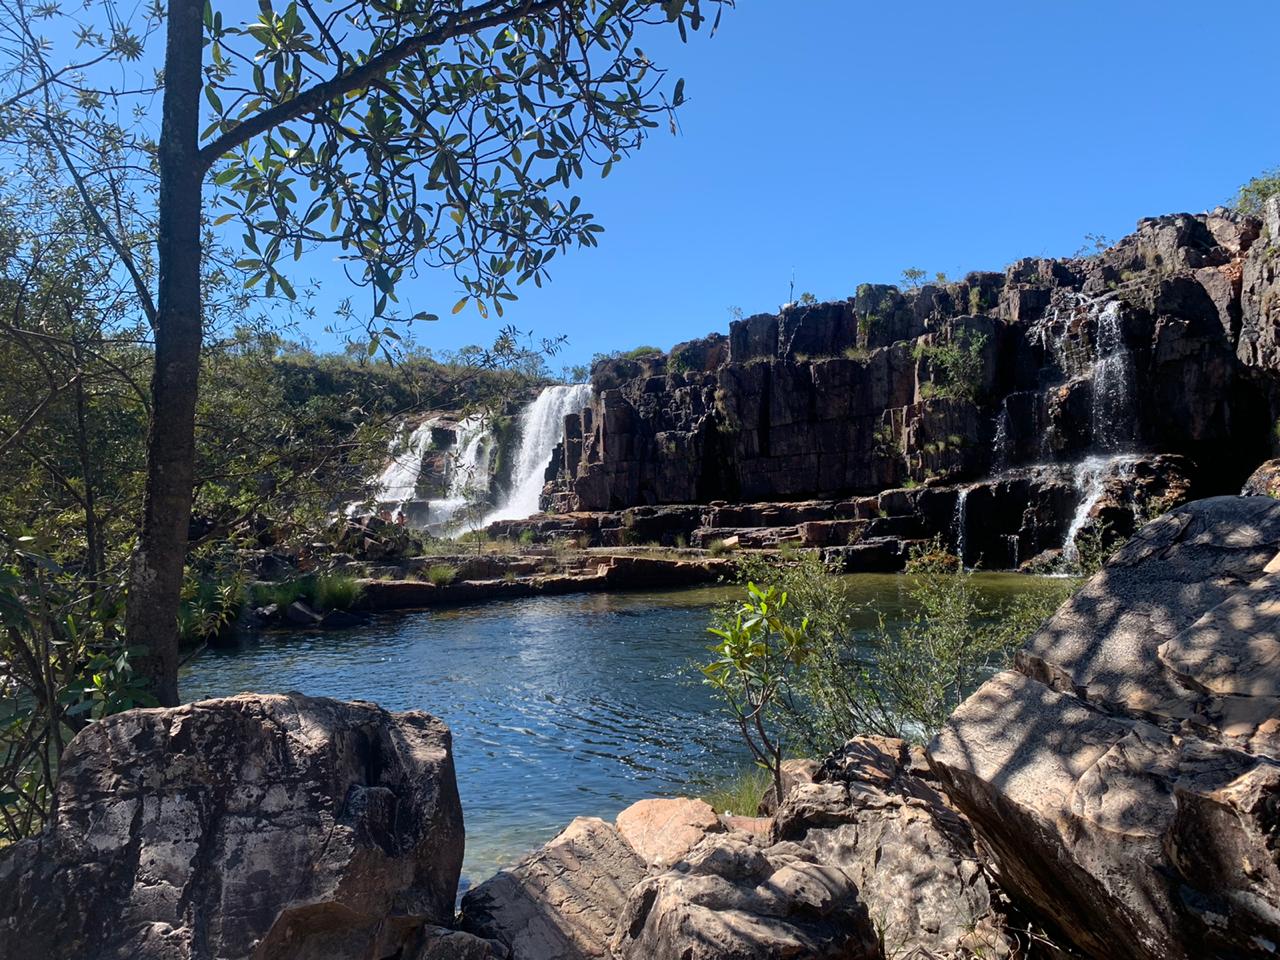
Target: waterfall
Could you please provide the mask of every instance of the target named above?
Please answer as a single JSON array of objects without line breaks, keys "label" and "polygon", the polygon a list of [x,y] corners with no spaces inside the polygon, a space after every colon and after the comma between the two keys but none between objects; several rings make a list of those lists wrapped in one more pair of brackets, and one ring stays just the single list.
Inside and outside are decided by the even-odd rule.
[{"label": "waterfall", "polygon": [[1124,478],[1132,475],[1134,465],[1139,461],[1135,456],[1091,456],[1076,464],[1074,470],[1074,485],[1081,496],[1067,532],[1062,549],[1064,559],[1073,563],[1080,559],[1075,539],[1088,523],[1092,511],[1104,494],[1106,481],[1113,476]]},{"label": "waterfall", "polygon": [[374,498],[377,503],[397,507],[406,501],[414,499],[424,457],[431,447],[433,429],[439,425],[439,418],[432,418],[425,421],[412,431],[405,440],[399,432],[392,440],[389,449],[391,460],[376,479],[374,485],[377,492]]},{"label": "waterfall", "polygon": [[992,453],[992,474],[998,474],[1004,472],[1009,466],[1011,461],[1010,442],[1010,418],[1007,405],[1008,401],[1006,397],[997,416]]},{"label": "waterfall", "polygon": [[445,498],[429,502],[427,527],[433,534],[447,533],[460,512],[469,505],[481,504],[489,489],[489,470],[494,444],[487,418],[474,414],[457,423],[454,451],[447,463],[448,484]]},{"label": "waterfall", "polygon": [[962,567],[966,565],[967,513],[967,499],[972,489],[972,486],[965,486],[959,490],[952,522],[952,531],[956,552]]},{"label": "waterfall", "polygon": [[1092,393],[1091,428],[1094,447],[1105,450],[1117,450],[1134,439],[1133,381],[1134,375],[1132,358],[1124,341],[1120,301],[1111,301],[1096,313],[1095,358],[1092,373],[1093,386]]},{"label": "waterfall", "polygon": [[510,491],[504,502],[486,518],[486,522],[522,519],[539,512],[539,502],[545,482],[545,473],[556,447],[563,439],[565,416],[579,411],[589,404],[591,396],[590,384],[548,386],[520,415],[520,446],[515,458]]}]

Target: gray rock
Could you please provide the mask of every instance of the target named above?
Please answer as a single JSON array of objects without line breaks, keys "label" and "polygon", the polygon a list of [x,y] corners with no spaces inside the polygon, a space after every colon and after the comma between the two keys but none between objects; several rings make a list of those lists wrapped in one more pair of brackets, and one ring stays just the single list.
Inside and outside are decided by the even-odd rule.
[{"label": "gray rock", "polygon": [[769,957],[860,960],[880,957],[875,931],[859,898],[857,885],[843,869],[814,862],[812,854],[796,844],[777,844],[764,850],[736,834],[709,835],[675,869],[646,879],[633,889],[610,946],[618,960],[754,960]]},{"label": "gray rock", "polygon": [[1011,670],[997,675],[961,705],[929,748],[930,760],[950,798],[969,820],[993,859],[1006,891],[1054,924],[1075,946],[1092,957],[1185,960],[1274,957],[1280,940],[1280,873],[1274,853],[1280,794],[1280,699],[1274,670],[1280,646],[1280,564],[1280,502],[1262,498],[1216,498],[1184,506],[1146,526],[1027,643]]},{"label": "gray rock", "polygon": [[294,601],[285,609],[285,618],[289,623],[300,626],[319,626],[323,620],[322,616],[303,601]]},{"label": "gray rock", "polygon": [[452,916],[463,846],[463,829],[447,727],[423,713],[391,714],[372,705],[285,695],[244,695],[174,708],[130,711],[88,726],[67,746],[57,790],[57,815],[48,833],[12,846],[0,859],[0,959],[31,960],[35,943],[41,956],[99,960],[284,960],[357,960],[394,955],[425,924],[448,924]]},{"label": "gray rock", "polygon": [[463,898],[461,926],[467,932],[503,943],[517,960],[581,960],[607,957],[607,946],[630,890],[643,878],[646,865],[612,826],[597,818],[578,818],[553,840],[518,864],[467,892]]},{"label": "gray rock", "polygon": [[776,817],[775,838],[803,844],[819,863],[843,869],[856,884],[888,956],[965,956],[1000,957],[1009,955],[1012,946],[992,890],[980,866],[970,826],[950,808],[932,779],[921,750],[888,738],[858,738],[827,759],[814,782],[794,786]]}]

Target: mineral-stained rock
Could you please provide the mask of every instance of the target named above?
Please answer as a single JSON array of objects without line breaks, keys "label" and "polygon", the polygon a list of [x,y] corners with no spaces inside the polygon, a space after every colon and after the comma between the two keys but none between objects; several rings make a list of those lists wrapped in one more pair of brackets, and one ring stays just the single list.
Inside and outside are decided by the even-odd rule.
[{"label": "mineral-stained rock", "polygon": [[19,960],[43,957],[83,960],[285,960],[341,960],[395,955],[426,924],[447,924],[452,916],[463,846],[463,829],[447,727],[423,713],[390,714],[373,705],[284,695],[244,695],[174,708],[130,711],[89,726],[72,741],[63,758],[56,817],[49,832],[0,853],[0,959]]},{"label": "mineral-stained rock", "polygon": [[708,833],[721,831],[724,827],[715,812],[706,801],[686,798],[643,799],[621,812],[616,819],[616,828],[623,838],[650,867],[665,867],[677,862]]},{"label": "mineral-stained rock", "polygon": [[901,741],[882,738],[857,738],[827,759],[814,782],[794,787],[776,816],[775,837],[803,844],[820,864],[842,868],[856,882],[871,919],[883,939],[887,955],[1008,956],[1010,947],[988,883],[979,864],[970,827],[947,803],[932,778],[921,751]]},{"label": "mineral-stained rock", "polygon": [[1243,495],[1250,496],[1265,496],[1280,499],[1280,459],[1273,459],[1263,463],[1251,474],[1242,491]]},{"label": "mineral-stained rock", "polygon": [[852,877],[841,868],[815,863],[810,852],[795,844],[783,843],[763,849],[736,834],[708,835],[675,869],[646,879],[634,888],[619,921],[610,947],[618,960],[755,960],[759,958],[792,957],[807,960],[869,960],[880,956],[875,933]]},{"label": "mineral-stained rock", "polygon": [[643,878],[646,865],[614,827],[597,818],[577,818],[560,835],[518,864],[467,892],[462,901],[462,928],[476,935],[502,943],[517,960],[581,960],[607,957],[607,945],[632,888]]},{"label": "mineral-stained rock", "polygon": [[997,675],[961,705],[929,748],[930,760],[950,798],[967,817],[994,860],[1006,891],[1058,927],[1067,938],[1091,957],[1184,960],[1274,957],[1280,940],[1280,873],[1275,856],[1280,789],[1280,686],[1274,679],[1278,656],[1280,503],[1266,498],[1214,498],[1180,508],[1146,526],[1030,640],[1011,670]]}]

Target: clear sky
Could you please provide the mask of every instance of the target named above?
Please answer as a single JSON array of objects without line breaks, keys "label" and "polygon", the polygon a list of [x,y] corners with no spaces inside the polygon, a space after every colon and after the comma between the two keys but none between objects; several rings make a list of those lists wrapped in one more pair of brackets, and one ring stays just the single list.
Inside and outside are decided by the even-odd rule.
[{"label": "clear sky", "polygon": [[[790,283],[823,299],[846,298],[860,282],[896,282],[907,266],[959,275],[973,269],[998,269],[1022,255],[1071,255],[1090,233],[1118,239],[1142,216],[1207,209],[1230,199],[1241,182],[1280,163],[1280,54],[1280,3],[1275,0],[1057,0],[896,0],[739,0],[714,38],[695,34],[685,46],[671,29],[658,29],[642,46],[687,83],[678,136],[661,131],[603,182],[594,176],[575,188],[606,229],[598,249],[572,251],[552,262],[552,282],[541,290],[527,284],[505,319],[542,337],[567,335],[570,345],[553,364],[586,362],[593,353],[650,344],[661,347],[728,327],[732,306],[750,313],[775,310],[788,296]],[[448,313],[459,295],[452,277],[436,272],[405,283],[401,302],[446,318],[416,327],[415,338],[438,351],[490,340],[500,320]],[[345,290],[339,273],[310,255],[301,266],[323,278],[316,319],[303,330],[321,350],[337,346],[322,330]]]}]

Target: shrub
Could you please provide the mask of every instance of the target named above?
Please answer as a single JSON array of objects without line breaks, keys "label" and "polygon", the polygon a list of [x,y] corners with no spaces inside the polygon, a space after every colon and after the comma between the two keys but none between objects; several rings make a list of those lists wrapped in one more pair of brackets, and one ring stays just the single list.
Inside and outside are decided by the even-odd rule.
[{"label": "shrub", "polygon": [[327,574],[315,578],[312,596],[316,608],[321,611],[351,609],[362,594],[363,589],[355,578],[340,574]]},{"label": "shrub", "polygon": [[702,797],[717,813],[751,817],[756,816],[761,802],[772,783],[770,772],[758,766],[750,766],[712,785]]},{"label": "shrub", "polygon": [[708,631],[721,639],[711,649],[714,658],[700,667],[705,680],[725,701],[756,764],[770,772],[778,797],[783,795],[781,767],[783,754],[782,714],[791,711],[792,687],[798,667],[805,661],[808,642],[808,623],[786,615],[788,596],[773,586],[760,587],[748,582],[746,598],[733,614],[719,615]]},{"label": "shrub", "polygon": [[[765,583],[787,601],[777,615],[787,625],[805,631],[799,659],[785,670],[784,695],[775,699],[775,723],[791,742],[802,744],[807,751],[825,752],[858,735],[875,734],[925,741],[936,732],[955,707],[992,672],[1006,665],[1015,649],[1051,614],[1077,583],[1064,578],[1055,589],[1031,592],[989,610],[979,603],[971,575],[937,542],[915,554],[902,587],[909,618],[891,625],[885,611],[865,608],[851,601],[838,567],[809,552],[787,563],[761,554],[740,561],[740,571],[753,583]],[[861,633],[856,628],[856,616],[875,615],[879,625]],[[725,611],[720,611],[717,624],[725,623]]]},{"label": "shrub", "polygon": [[721,557],[727,555],[732,552],[732,547],[722,539],[716,539],[709,544],[707,548],[708,553],[713,557]]},{"label": "shrub", "polygon": [[1280,168],[1265,171],[1240,187],[1234,206],[1239,212],[1256,216],[1261,214],[1265,203],[1271,197],[1280,195]]},{"label": "shrub", "polygon": [[918,342],[913,350],[913,356],[928,363],[932,377],[923,393],[927,396],[943,398],[957,398],[977,402],[981,390],[983,375],[983,353],[988,338],[983,334],[972,334],[966,329],[960,329],[949,342],[928,344]]},{"label": "shrub", "polygon": [[532,529],[526,528],[520,534],[518,540],[519,543],[524,546],[528,546],[534,544],[536,540],[536,534]]},{"label": "shrub", "polygon": [[457,567],[449,564],[439,563],[441,564],[433,564],[427,571],[427,580],[431,583],[437,586],[445,586],[453,583],[459,572]]}]

